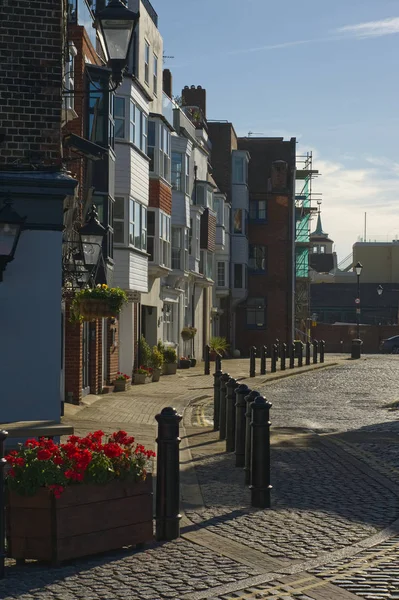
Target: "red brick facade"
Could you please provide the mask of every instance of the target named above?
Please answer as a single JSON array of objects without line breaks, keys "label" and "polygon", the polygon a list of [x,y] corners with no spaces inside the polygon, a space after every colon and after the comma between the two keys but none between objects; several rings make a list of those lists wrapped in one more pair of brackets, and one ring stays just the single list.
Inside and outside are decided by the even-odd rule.
[{"label": "red brick facade", "polygon": [[216,246],[216,218],[214,214],[211,214],[210,210],[207,208],[201,216],[200,229],[200,245],[201,249],[207,250],[211,252],[215,252]]},{"label": "red brick facade", "polygon": [[149,207],[157,208],[163,211],[168,214],[172,214],[172,191],[170,186],[160,179],[156,178],[151,178],[149,185]]},{"label": "red brick facade", "polygon": [[15,169],[16,163],[29,169],[36,165],[61,165],[61,111],[62,59],[65,34],[63,27],[63,0],[41,0],[38,4],[27,0],[4,0],[1,4],[0,35],[0,54],[2,69],[2,83],[0,121],[0,133],[5,136],[4,145],[0,150],[0,165],[4,168],[11,164]]}]

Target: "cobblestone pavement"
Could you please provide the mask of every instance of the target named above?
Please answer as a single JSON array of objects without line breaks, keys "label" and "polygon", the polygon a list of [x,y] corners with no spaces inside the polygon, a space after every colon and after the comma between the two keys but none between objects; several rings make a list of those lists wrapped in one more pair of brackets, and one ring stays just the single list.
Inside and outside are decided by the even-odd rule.
[{"label": "cobblestone pavement", "polygon": [[[193,522],[231,540],[238,540],[244,545],[274,557],[294,559],[316,558],[320,553],[348,546],[365,538],[391,523],[399,512],[399,504],[395,493],[381,487],[380,483],[364,476],[356,467],[329,448],[324,446],[313,436],[295,436],[288,434],[274,436],[271,455],[273,492],[272,497],[272,510],[260,510],[248,509],[250,502],[249,491],[243,484],[243,471],[234,467],[234,455],[223,453],[223,442],[216,443],[213,454],[205,454],[201,446],[192,450],[196,473],[200,484],[205,507],[201,509],[191,510],[186,513]],[[210,433],[207,440],[210,445],[217,438],[217,434]]]},{"label": "cobblestone pavement", "polygon": [[[363,361],[345,361],[342,365],[293,377],[265,384],[263,376],[244,381],[252,388],[259,387],[273,403],[272,418],[273,509],[264,511],[249,508],[249,493],[243,484],[243,471],[233,466],[234,456],[224,453],[224,444],[216,441],[216,434],[197,427],[189,429],[181,445],[189,444],[193,462],[184,455],[182,469],[200,483],[203,500],[185,512],[194,525],[190,536],[167,544],[155,544],[140,552],[127,550],[73,562],[56,569],[37,564],[18,567],[7,561],[7,578],[0,582],[0,600],[196,600],[202,598],[278,598],[315,599],[317,586],[321,586],[320,600],[348,600],[354,596],[340,581],[362,583],[359,579],[344,577],[340,571],[354,559],[332,562],[329,552],[344,549],[380,531],[399,516],[399,501],[394,487],[384,486],[378,478],[360,471],[351,456],[361,453],[363,462],[374,461],[371,467],[393,480],[398,454],[390,442],[399,430],[395,414],[383,406],[397,400],[399,357],[368,357]],[[200,367],[151,385],[133,388],[130,392],[108,395],[78,413],[68,406],[65,421],[74,425],[78,434],[100,428],[106,431],[123,428],[150,447],[155,447],[155,414],[169,404],[183,411],[190,402],[199,405],[213,398],[212,376],[203,376]],[[374,573],[377,563],[371,564],[367,583],[375,587],[360,589],[369,593],[368,600],[394,597],[397,574],[390,556],[398,562],[397,549],[391,545]],[[310,560],[328,563],[329,570],[316,570],[303,576],[282,577],[293,567],[303,569],[303,562]],[[248,364],[243,361],[229,361],[229,371],[236,377],[245,377]],[[335,431],[325,440],[309,432]],[[385,584],[377,590],[374,580],[385,575]],[[269,573],[274,573],[272,582],[265,583]]]},{"label": "cobblestone pavement", "polygon": [[212,552],[205,548],[182,540],[178,540],[137,553],[120,552],[101,557],[81,560],[60,568],[54,569],[39,565],[35,566],[28,564],[24,567],[14,567],[6,569],[6,579],[0,582],[0,599],[5,600],[159,600],[163,599],[178,600],[188,592],[208,590],[229,583],[239,582],[257,573],[256,569],[250,568]]}]

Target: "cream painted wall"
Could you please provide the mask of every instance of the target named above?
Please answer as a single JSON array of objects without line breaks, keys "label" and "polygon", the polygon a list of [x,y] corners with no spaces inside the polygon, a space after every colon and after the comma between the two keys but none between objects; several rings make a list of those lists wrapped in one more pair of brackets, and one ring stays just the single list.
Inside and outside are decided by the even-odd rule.
[{"label": "cream painted wall", "polygon": [[399,243],[363,243],[359,242],[354,244],[353,249],[353,263],[356,264],[359,260],[363,266],[361,277],[361,283],[399,283]]}]

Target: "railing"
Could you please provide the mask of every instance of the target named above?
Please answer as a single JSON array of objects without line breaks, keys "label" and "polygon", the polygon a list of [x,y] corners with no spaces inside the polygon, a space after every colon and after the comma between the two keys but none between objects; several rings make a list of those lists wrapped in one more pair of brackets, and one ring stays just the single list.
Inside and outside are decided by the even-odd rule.
[{"label": "railing", "polygon": [[163,115],[167,120],[172,127],[174,124],[173,119],[174,121],[173,110],[173,104],[170,98],[163,92],[162,105],[163,103],[162,113]]}]

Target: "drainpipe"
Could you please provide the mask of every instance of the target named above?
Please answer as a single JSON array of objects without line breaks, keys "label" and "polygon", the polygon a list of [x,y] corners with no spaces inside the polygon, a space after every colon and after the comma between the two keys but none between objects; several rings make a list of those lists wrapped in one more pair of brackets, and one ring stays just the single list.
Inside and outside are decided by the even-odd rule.
[{"label": "drainpipe", "polygon": [[[195,280],[193,281],[192,302],[192,327],[195,327],[195,303],[194,305],[195,299]],[[194,164],[194,202],[196,206],[197,204],[197,176],[198,168],[196,164]],[[195,359],[195,350],[194,339],[193,337],[192,346],[193,356]]]}]

